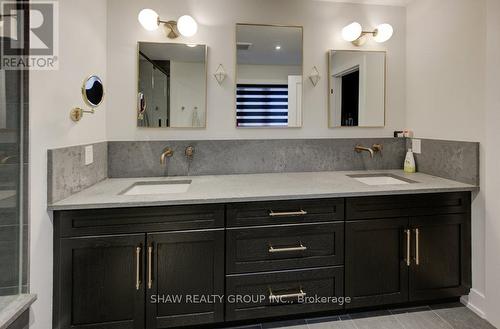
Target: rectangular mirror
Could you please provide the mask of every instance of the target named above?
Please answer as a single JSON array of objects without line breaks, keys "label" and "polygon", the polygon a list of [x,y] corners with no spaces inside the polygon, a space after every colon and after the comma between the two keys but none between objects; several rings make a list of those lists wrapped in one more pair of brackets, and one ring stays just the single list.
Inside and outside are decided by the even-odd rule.
[{"label": "rectangular mirror", "polygon": [[236,47],[237,51],[236,76],[236,127],[302,127],[302,94],[303,72],[303,31],[301,27],[242,24],[236,24]]},{"label": "rectangular mirror", "polygon": [[329,127],[385,127],[385,90],[386,68],[386,53],[377,51],[347,51],[331,50],[329,56]]},{"label": "rectangular mirror", "polygon": [[167,43],[138,42],[138,70],[137,123],[139,127],[164,128],[206,128],[206,85],[207,75],[206,71],[207,47],[203,45],[192,45]]}]

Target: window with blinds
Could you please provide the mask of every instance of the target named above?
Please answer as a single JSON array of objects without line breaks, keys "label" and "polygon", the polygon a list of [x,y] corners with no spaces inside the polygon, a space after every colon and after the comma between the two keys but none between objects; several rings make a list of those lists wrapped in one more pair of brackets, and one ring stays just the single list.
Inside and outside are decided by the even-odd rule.
[{"label": "window with blinds", "polygon": [[237,84],[237,127],[268,126],[288,126],[288,84]]}]

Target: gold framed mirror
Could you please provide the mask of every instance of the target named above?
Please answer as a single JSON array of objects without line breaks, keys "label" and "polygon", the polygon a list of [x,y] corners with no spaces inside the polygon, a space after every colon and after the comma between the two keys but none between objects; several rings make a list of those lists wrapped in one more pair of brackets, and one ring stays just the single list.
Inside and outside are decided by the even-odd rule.
[{"label": "gold framed mirror", "polygon": [[331,50],[328,57],[329,61],[329,71],[328,75],[329,81],[328,120],[329,128],[350,127],[360,127],[371,128],[385,126],[386,104],[386,75],[387,68],[385,51],[341,50]]},{"label": "gold framed mirror", "polygon": [[302,126],[303,72],[303,26],[292,26],[237,23],[236,28],[236,37],[235,100],[236,128],[296,128]]},{"label": "gold framed mirror", "polygon": [[145,128],[206,128],[207,104],[207,45],[193,44],[145,42],[138,42],[138,51],[137,112],[137,126]]}]

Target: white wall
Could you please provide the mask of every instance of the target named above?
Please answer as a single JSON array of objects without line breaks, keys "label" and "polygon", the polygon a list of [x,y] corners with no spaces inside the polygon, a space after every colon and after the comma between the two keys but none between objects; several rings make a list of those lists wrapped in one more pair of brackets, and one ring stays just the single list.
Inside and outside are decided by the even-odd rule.
[{"label": "white wall", "polygon": [[30,199],[31,234],[30,247],[30,291],[38,295],[38,299],[33,306],[30,320],[32,329],[45,329],[52,328],[52,247],[53,225],[47,211],[47,149],[85,143],[97,142],[106,140],[105,126],[107,105],[105,101],[94,115],[85,115],[80,123],[75,124],[69,118],[69,112],[73,107],[84,105],[81,95],[81,87],[84,79],[91,74],[102,76],[105,86],[107,82],[106,71],[106,4],[103,0],[64,0],[59,2],[60,20],[59,40],[60,40],[59,71],[30,71]]},{"label": "white wall", "polygon": [[303,71],[301,66],[287,65],[257,65],[239,64],[237,68],[237,84],[263,84],[267,83],[272,84],[288,84],[288,79],[289,75],[303,75]]},{"label": "white wall", "polygon": [[[285,25],[302,25],[304,29],[304,72],[303,127],[299,129],[265,129],[265,138],[354,137],[391,137],[394,130],[405,128],[405,69],[406,51],[405,40],[406,9],[401,7],[372,6],[314,1],[292,0],[183,0],[147,0],[143,1],[125,0],[108,0],[108,112],[107,131],[109,140],[213,139],[240,138],[264,138],[262,129],[235,129],[235,99],[234,95],[235,59],[235,24],[239,22],[280,24]],[[189,40],[180,38],[173,42],[202,43],[208,46],[208,125],[206,130],[147,129],[136,127],[135,89],[137,76],[136,53],[137,41],[169,42],[162,29],[152,32],[145,31],[137,21],[137,13],[144,7],[154,8],[164,19],[174,19],[185,13],[191,14],[200,24],[198,34]],[[391,40],[383,45],[370,41],[363,49],[388,51],[388,74],[387,125],[385,129],[352,128],[348,129],[327,129],[328,76],[327,53],[329,49],[353,49],[353,46],[341,39],[340,29],[354,20],[359,21],[367,30],[384,21],[394,25],[395,33]],[[220,88],[212,75],[221,62],[229,75]],[[317,66],[322,78],[314,89],[307,77],[313,66]]]},{"label": "white wall", "polygon": [[418,135],[430,138],[477,141],[482,137],[485,73],[485,0],[418,0],[412,2],[407,9],[407,121]]},{"label": "white wall", "polygon": [[170,102],[171,106],[170,111],[171,126],[176,127],[200,127],[204,126],[205,119],[206,87],[205,63],[191,63],[171,61],[171,80],[170,78],[171,87],[170,94],[171,98]]},{"label": "white wall", "polygon": [[[484,90],[485,86],[486,32],[486,0],[418,0],[411,3],[407,9],[407,125],[415,131],[416,137],[473,141],[481,143],[481,164],[482,190],[473,200],[472,215],[472,279],[473,289],[469,297],[469,302],[479,313],[486,312],[484,294],[491,290],[485,286],[485,233],[484,214],[485,185],[489,177],[485,177]],[[498,28],[494,33],[491,37],[498,37]]]},{"label": "white wall", "polygon": [[487,304],[486,313],[489,321],[497,327],[500,327],[500,281],[500,204],[498,200],[500,193],[500,175],[499,171],[500,155],[498,148],[498,142],[500,138],[500,94],[498,90],[500,83],[500,40],[499,36],[500,28],[500,0],[487,0],[487,29],[486,33],[487,39],[486,68],[486,109],[485,116],[486,142],[483,149],[485,153],[485,170],[483,178],[483,189],[485,194],[486,210],[486,297]]}]

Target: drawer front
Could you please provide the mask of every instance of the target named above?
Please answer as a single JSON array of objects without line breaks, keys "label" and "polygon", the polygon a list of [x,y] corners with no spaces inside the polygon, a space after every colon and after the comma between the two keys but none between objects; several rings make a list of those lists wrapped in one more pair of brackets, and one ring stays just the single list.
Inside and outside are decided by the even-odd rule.
[{"label": "drawer front", "polygon": [[469,212],[470,206],[470,192],[452,192],[448,193],[419,194],[407,195],[380,196],[370,197],[359,197],[346,199],[346,220],[372,219],[407,216],[445,214],[464,213]]},{"label": "drawer front", "polygon": [[245,203],[231,204],[227,206],[227,225],[230,227],[286,224],[292,224],[316,222],[341,221],[344,219],[344,199],[325,199],[323,200],[301,200]]},{"label": "drawer front", "polygon": [[55,211],[56,228],[60,226],[60,236],[67,237],[93,235],[147,232],[183,230],[192,229],[199,229],[224,228],[224,205],[187,205],[185,206],[151,207],[81,210],[63,211]]},{"label": "drawer front", "polygon": [[346,199],[346,220],[371,219],[407,216],[409,204],[408,196],[404,195],[396,195],[392,196],[359,197]]},{"label": "drawer front", "polygon": [[[343,296],[343,267],[329,267],[327,268],[316,268],[305,270],[277,272],[268,272],[259,274],[226,276],[226,283],[226,321],[249,319],[256,319],[270,317],[343,309],[345,305],[336,298]],[[321,301],[317,301],[321,297],[325,298]]]},{"label": "drawer front", "polygon": [[409,215],[412,216],[428,215],[449,214],[466,213],[470,211],[471,201],[471,192],[458,192],[456,193],[424,194],[418,195],[412,195],[410,201],[411,211]]},{"label": "drawer front", "polygon": [[343,264],[344,228],[344,223],[324,223],[322,224],[312,224],[232,229],[227,229],[226,240],[226,267],[229,274],[252,272],[267,271],[339,265]]}]

